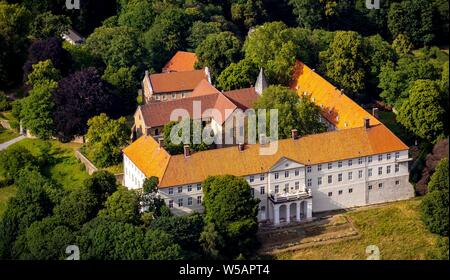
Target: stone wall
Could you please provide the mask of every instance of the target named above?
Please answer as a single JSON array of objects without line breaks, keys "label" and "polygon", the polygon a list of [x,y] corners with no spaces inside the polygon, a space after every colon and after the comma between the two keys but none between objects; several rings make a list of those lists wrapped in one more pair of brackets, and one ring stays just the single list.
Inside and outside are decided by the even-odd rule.
[{"label": "stone wall", "polygon": [[[83,163],[89,175],[92,175],[94,172],[99,170],[90,160],[81,153],[79,149],[78,148],[75,152],[75,157]],[[124,183],[124,173],[123,173],[114,174],[114,175],[118,183],[123,185]]]}]

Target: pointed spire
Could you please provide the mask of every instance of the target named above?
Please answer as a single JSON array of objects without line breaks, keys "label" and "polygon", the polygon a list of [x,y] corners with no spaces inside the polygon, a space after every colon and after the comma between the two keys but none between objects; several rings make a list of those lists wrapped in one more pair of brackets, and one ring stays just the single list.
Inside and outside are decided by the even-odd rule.
[{"label": "pointed spire", "polygon": [[260,68],[260,71],[257,80],[255,84],[255,90],[257,94],[261,95],[264,90],[268,87],[268,83],[267,82],[262,68]]}]

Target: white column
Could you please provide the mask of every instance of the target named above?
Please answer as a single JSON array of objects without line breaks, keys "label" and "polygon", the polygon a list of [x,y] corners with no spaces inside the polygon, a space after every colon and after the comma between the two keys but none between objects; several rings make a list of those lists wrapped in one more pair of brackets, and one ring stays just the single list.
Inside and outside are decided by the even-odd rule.
[{"label": "white column", "polygon": [[286,204],[286,223],[290,223],[290,205],[288,204]]},{"label": "white column", "polygon": [[280,222],[279,217],[279,205],[274,205],[274,223],[275,225],[279,225]]},{"label": "white column", "polygon": [[300,212],[300,208],[301,202],[297,202],[296,205],[296,218],[297,222],[300,222],[301,221]]},{"label": "white column", "polygon": [[307,216],[308,220],[310,218],[312,218],[312,201],[310,198],[307,202]]}]

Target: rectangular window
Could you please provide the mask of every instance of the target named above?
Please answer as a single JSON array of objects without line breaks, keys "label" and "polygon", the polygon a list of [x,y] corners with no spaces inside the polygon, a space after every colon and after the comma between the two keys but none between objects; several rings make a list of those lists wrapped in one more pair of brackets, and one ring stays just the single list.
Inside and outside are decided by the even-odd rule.
[{"label": "rectangular window", "polygon": [[391,159],[391,153],[387,153],[386,155],[386,159],[389,160]]},{"label": "rectangular window", "polygon": [[332,182],[332,175],[329,175],[328,178],[328,184],[331,184]]},{"label": "rectangular window", "polygon": [[353,176],[353,174],[354,173],[350,172],[348,174],[348,180],[352,180]]},{"label": "rectangular window", "polygon": [[297,169],[295,171],[295,176],[299,176],[299,171],[301,170]]},{"label": "rectangular window", "polygon": [[342,195],[343,191],[341,190],[339,190],[338,193],[338,195]]},{"label": "rectangular window", "polygon": [[[307,186],[310,187],[312,186],[312,179],[308,179],[307,182]],[[296,183],[297,183],[297,182],[296,181]]]},{"label": "rectangular window", "polygon": [[395,171],[396,173],[399,172],[399,164],[395,164]]},{"label": "rectangular window", "polygon": [[202,196],[197,196],[197,204],[200,205],[202,204]]},{"label": "rectangular window", "polygon": [[395,185],[399,185],[400,183],[399,179],[398,181],[397,179],[395,182]]},{"label": "rectangular window", "polygon": [[320,171],[322,170],[322,165],[320,164],[318,165],[317,166],[317,170]]},{"label": "rectangular window", "polygon": [[197,184],[197,190],[200,191],[201,189],[201,184]]},{"label": "rectangular window", "polygon": [[391,173],[391,166],[390,165],[388,166],[387,167],[386,173],[389,174]]},{"label": "rectangular window", "polygon": [[193,201],[192,197],[189,197],[188,200],[188,206],[191,206],[193,203]]},{"label": "rectangular window", "polygon": [[379,188],[382,188],[383,186],[382,182],[381,184],[380,182],[378,185]]},{"label": "rectangular window", "polygon": [[353,192],[353,189],[351,188],[349,188],[348,192],[351,193]]},{"label": "rectangular window", "polygon": [[338,167],[341,168],[342,166],[342,161],[338,161]]},{"label": "rectangular window", "polygon": [[250,182],[254,182],[254,176],[250,176],[249,179]]},{"label": "rectangular window", "polygon": [[260,181],[264,181],[265,179],[265,175],[264,174],[260,174]]},{"label": "rectangular window", "polygon": [[371,163],[372,161],[372,156],[368,156],[368,162]]},{"label": "rectangular window", "polygon": [[311,166],[308,166],[307,169],[307,173],[311,173]]},{"label": "rectangular window", "polygon": [[358,159],[358,163],[360,166],[363,162],[363,159],[361,158]]},{"label": "rectangular window", "polygon": [[179,207],[183,207],[183,198],[179,198],[178,201],[178,205]]},{"label": "rectangular window", "polygon": [[348,166],[352,166],[352,160],[348,160]]},{"label": "rectangular window", "polygon": [[183,187],[178,187],[178,193],[182,193]]},{"label": "rectangular window", "polygon": [[169,200],[169,208],[173,208],[174,204],[173,206],[174,202],[173,200]]},{"label": "rectangular window", "polygon": [[328,196],[331,197],[332,196],[332,192],[328,192]]},{"label": "rectangular window", "polygon": [[341,182],[342,180],[342,174],[338,174],[338,182]]},{"label": "rectangular window", "polygon": [[274,189],[275,187],[275,193],[279,193],[279,185],[275,185]]},{"label": "rectangular window", "polygon": [[368,188],[368,190],[372,190],[372,185],[369,185]]},{"label": "rectangular window", "polygon": [[187,187],[189,193],[190,192],[192,191],[192,185],[188,185],[188,189]]},{"label": "rectangular window", "polygon": [[382,167],[378,167],[378,175],[382,175],[382,170],[383,168]]},{"label": "rectangular window", "polygon": [[364,171],[360,170],[358,172],[358,178],[362,178],[363,176],[363,172]]},{"label": "rectangular window", "polygon": [[317,180],[318,178],[318,182],[317,182],[319,186],[322,184],[322,177],[318,177]]},{"label": "rectangular window", "polygon": [[285,171],[285,176],[286,178],[289,177],[289,171]]},{"label": "rectangular window", "polygon": [[[299,182],[297,182],[299,181],[295,182],[295,190],[299,190]],[[310,178],[309,180],[311,180]]]},{"label": "rectangular window", "polygon": [[279,178],[279,173],[277,172],[275,173],[274,174],[274,178],[277,179]]},{"label": "rectangular window", "polygon": [[372,170],[370,167],[368,170],[368,177],[371,177],[372,175]]},{"label": "rectangular window", "polygon": [[400,157],[400,153],[398,152],[396,152],[395,155],[395,159],[398,159]]},{"label": "rectangular window", "polygon": [[328,163],[328,169],[332,169],[332,165],[334,165],[332,163]]},{"label": "rectangular window", "polygon": [[173,188],[169,188],[168,192],[170,195],[173,194]]},{"label": "rectangular window", "polygon": [[261,195],[265,194],[265,187],[263,186],[261,187],[260,188],[260,193]]},{"label": "rectangular window", "polygon": [[286,193],[288,193],[289,189],[289,184],[287,184],[289,183],[285,184],[284,191]]},{"label": "rectangular window", "polygon": [[378,161],[382,161],[383,157],[383,155],[381,154],[379,155],[378,156]]}]

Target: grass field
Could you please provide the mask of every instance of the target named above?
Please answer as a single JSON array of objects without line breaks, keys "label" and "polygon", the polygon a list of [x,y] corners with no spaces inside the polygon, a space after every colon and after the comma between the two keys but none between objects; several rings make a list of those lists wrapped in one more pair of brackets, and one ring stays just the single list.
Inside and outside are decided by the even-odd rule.
[{"label": "grass field", "polygon": [[14,146],[22,146],[28,149],[33,155],[38,155],[42,149],[49,149],[49,154],[51,157],[51,161],[44,171],[46,174],[56,182],[62,185],[67,189],[73,189],[79,187],[84,180],[89,177],[82,164],[74,157],[74,150],[80,147],[80,144],[68,143],[61,143],[57,141],[46,141],[35,139],[25,139],[13,145]]},{"label": "grass field", "polygon": [[408,260],[429,259],[431,255],[437,252],[436,244],[438,240],[437,236],[428,232],[420,218],[420,206],[421,198],[416,198],[411,200],[392,203],[374,207],[357,209],[344,214],[351,219],[356,227],[360,232],[361,238],[353,240],[344,241],[336,243],[307,248],[292,252],[280,254],[274,257],[278,259],[303,260],[311,260],[332,259],[337,260],[365,259],[369,256],[365,253],[366,246],[375,245],[379,247],[381,255],[381,259],[390,260]]},{"label": "grass field", "polygon": [[15,132],[16,131],[10,130],[4,129],[4,128],[0,126],[0,144],[4,143],[13,139],[19,136],[19,133]]}]

